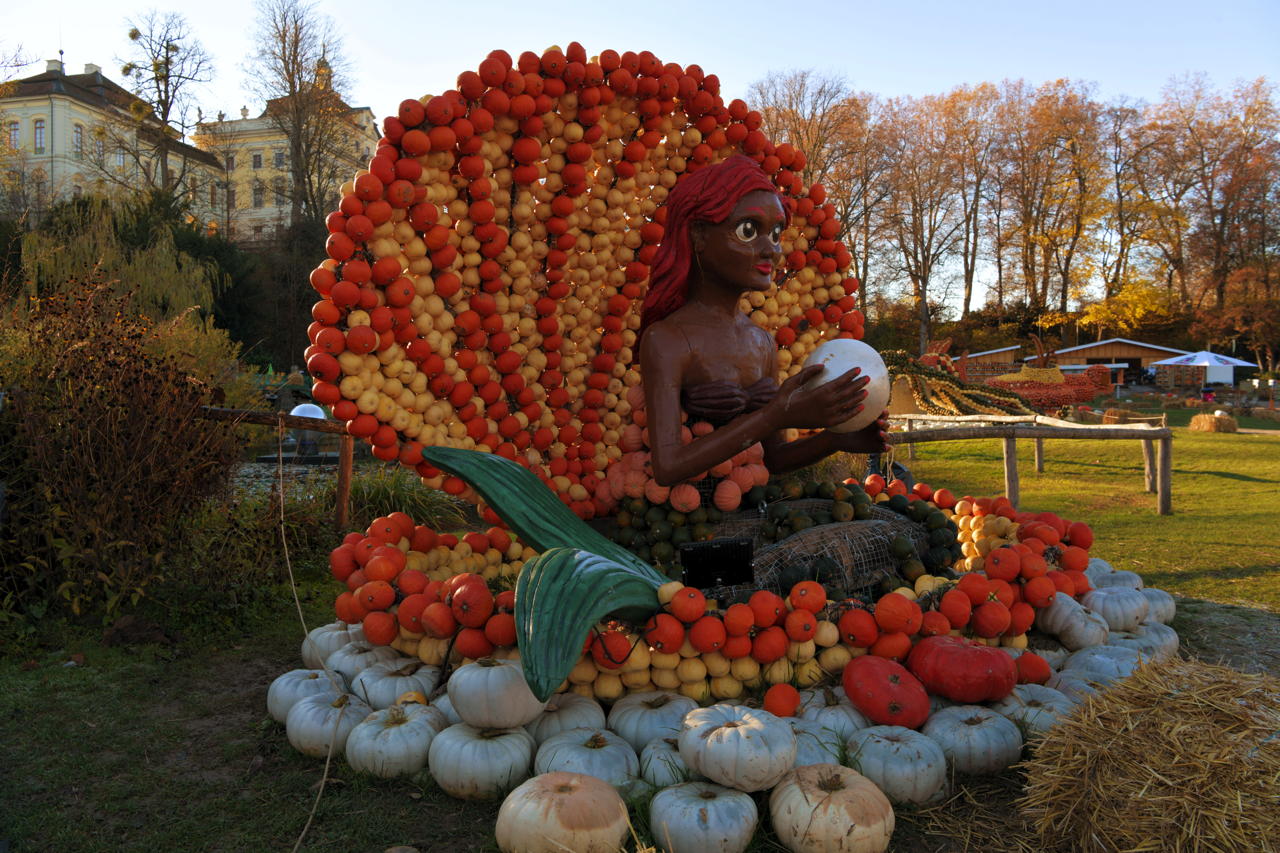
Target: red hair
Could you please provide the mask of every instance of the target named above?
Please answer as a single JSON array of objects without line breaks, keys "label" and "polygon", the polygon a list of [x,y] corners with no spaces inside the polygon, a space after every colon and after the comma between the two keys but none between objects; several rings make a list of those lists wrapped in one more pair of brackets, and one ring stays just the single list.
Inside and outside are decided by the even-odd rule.
[{"label": "red hair", "polygon": [[667,218],[662,242],[655,256],[642,309],[640,333],[682,306],[687,298],[689,274],[693,256],[691,226],[696,221],[719,223],[726,219],[743,196],[752,191],[765,190],[777,194],[777,189],[757,162],[745,155],[734,155],[728,159],[687,174],[672,190],[667,199]]}]

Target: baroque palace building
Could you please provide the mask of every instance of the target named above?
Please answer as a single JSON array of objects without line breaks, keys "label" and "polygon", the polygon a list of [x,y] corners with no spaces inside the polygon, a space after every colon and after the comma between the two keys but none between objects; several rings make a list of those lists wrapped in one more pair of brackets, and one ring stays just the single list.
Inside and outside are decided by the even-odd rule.
[{"label": "baroque palace building", "polygon": [[[202,122],[194,135],[195,144],[218,157],[225,171],[224,209],[219,212],[219,221],[231,240],[251,246],[268,240],[290,224],[293,208],[292,176],[289,141],[277,118],[284,110],[283,98],[268,101],[261,115],[252,118],[247,107],[240,108],[240,119],[229,119],[221,112],[215,121]],[[380,135],[374,113],[367,107],[352,107],[337,98],[335,115],[325,124],[324,133],[332,136],[319,158],[322,162],[313,167],[321,171],[320,181],[331,188],[328,209],[337,208],[339,187],[359,170],[366,167],[376,148]],[[318,78],[324,86],[326,75],[320,72]]]},{"label": "baroque palace building", "polygon": [[[158,140],[168,131],[140,98],[104,76],[100,65],[86,64],[82,73],[66,74],[62,60],[48,60],[45,72],[10,82],[0,90],[0,213],[37,219],[52,203],[90,193],[107,194],[161,183]],[[194,216],[212,222],[214,213],[222,208],[225,179],[219,158],[183,141],[169,138],[166,161],[170,178],[189,199]]]}]

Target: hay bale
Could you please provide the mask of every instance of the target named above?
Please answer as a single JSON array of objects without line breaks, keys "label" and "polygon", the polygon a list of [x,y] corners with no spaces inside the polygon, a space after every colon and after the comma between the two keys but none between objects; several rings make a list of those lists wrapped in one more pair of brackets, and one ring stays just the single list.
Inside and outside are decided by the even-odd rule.
[{"label": "hay bale", "polygon": [[1229,415],[1223,414],[1216,414],[1202,413],[1193,416],[1188,429],[1195,431],[1226,433],[1234,433],[1238,431],[1238,425],[1235,419]]},{"label": "hay bale", "polygon": [[1026,792],[1017,805],[1036,830],[1039,849],[1082,851],[1183,851],[1274,850],[1280,835],[1280,694],[1280,679],[1192,661],[1175,660],[1141,666],[1132,676],[1082,704],[1070,717],[1060,720],[1032,758],[1021,766],[1027,771]]},{"label": "hay bale", "polygon": [[1125,424],[1131,422],[1132,413],[1125,409],[1117,408],[1108,408],[1103,413],[1102,424]]}]

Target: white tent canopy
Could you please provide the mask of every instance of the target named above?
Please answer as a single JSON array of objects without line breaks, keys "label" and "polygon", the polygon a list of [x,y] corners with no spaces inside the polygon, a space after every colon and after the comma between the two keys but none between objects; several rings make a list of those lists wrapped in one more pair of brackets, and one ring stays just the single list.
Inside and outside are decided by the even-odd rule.
[{"label": "white tent canopy", "polygon": [[1205,383],[1234,383],[1234,367],[1255,367],[1253,363],[1228,356],[1207,351],[1199,351],[1162,360],[1151,363],[1151,366],[1202,366],[1206,368]]}]

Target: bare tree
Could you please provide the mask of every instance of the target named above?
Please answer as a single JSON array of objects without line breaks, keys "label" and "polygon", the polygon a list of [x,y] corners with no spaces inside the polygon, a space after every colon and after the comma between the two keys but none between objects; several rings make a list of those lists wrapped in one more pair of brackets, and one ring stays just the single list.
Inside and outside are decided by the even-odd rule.
[{"label": "bare tree", "polygon": [[341,94],[346,85],[345,66],[340,39],[333,21],[318,12],[313,4],[296,0],[259,0],[255,53],[250,72],[250,89],[266,101],[266,115],[287,139],[292,186],[290,191],[292,224],[319,224],[329,209],[352,158],[346,152],[350,137],[350,111]]},{"label": "bare tree", "polygon": [[807,184],[826,183],[836,167],[848,153],[848,140],[843,128],[849,120],[851,91],[842,77],[822,75],[807,69],[783,74],[774,74],[752,84],[750,91],[752,102],[761,112],[765,135],[779,142],[788,142],[805,153],[806,161],[800,177]]},{"label": "bare tree", "polygon": [[900,256],[901,270],[911,282],[913,302],[918,320],[919,353],[926,352],[931,330],[930,291],[935,275],[953,253],[957,236],[963,224],[956,172],[947,153],[953,142],[948,136],[938,97],[926,97],[919,99],[898,99],[888,103],[890,180],[891,192],[885,210],[887,225]]},{"label": "bare tree", "polygon": [[995,147],[994,112],[999,93],[993,84],[984,83],[974,87],[962,86],[947,93],[941,104],[948,127],[948,134],[955,142],[949,149],[956,170],[961,208],[960,254],[963,276],[962,318],[967,317],[971,307],[973,287],[978,264],[983,193],[991,170]]},{"label": "bare tree", "polygon": [[99,125],[91,131],[92,140],[82,153],[99,177],[125,190],[155,190],[176,196],[191,178],[192,161],[177,151],[199,118],[194,96],[196,88],[212,79],[213,69],[211,59],[181,14],[150,11],[136,21],[127,21],[131,51],[121,59],[121,72],[137,99],[116,100],[120,120]]}]

